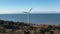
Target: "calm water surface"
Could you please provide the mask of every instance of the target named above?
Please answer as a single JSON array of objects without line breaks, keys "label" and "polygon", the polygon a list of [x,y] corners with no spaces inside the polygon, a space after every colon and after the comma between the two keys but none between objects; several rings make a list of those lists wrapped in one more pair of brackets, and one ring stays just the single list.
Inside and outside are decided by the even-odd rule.
[{"label": "calm water surface", "polygon": [[[45,24],[60,24],[60,14],[30,14],[30,22],[32,23]],[[27,22],[27,15],[25,14],[0,14],[0,20],[5,20],[14,21]]]}]

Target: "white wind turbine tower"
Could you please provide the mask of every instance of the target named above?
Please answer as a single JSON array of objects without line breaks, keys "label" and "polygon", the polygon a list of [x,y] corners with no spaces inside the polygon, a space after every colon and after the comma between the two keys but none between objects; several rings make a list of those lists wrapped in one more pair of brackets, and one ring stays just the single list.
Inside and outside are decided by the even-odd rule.
[{"label": "white wind turbine tower", "polygon": [[32,7],[28,12],[24,11],[25,14],[27,14],[27,23],[30,23],[30,13],[32,9]]}]

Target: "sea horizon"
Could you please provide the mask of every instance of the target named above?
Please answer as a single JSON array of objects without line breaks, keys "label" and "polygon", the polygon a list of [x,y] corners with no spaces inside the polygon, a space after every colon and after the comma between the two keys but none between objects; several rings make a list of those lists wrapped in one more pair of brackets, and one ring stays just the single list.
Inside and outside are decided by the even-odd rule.
[{"label": "sea horizon", "polygon": [[[37,13],[39,14],[32,14],[28,15],[31,17],[29,17],[30,23],[37,24],[49,24],[53,25],[56,24],[60,24],[60,14],[58,13],[51,13],[41,14]],[[5,20],[10,21],[23,22],[27,22],[27,18],[28,20],[27,15],[28,14],[0,14],[0,20]]]}]

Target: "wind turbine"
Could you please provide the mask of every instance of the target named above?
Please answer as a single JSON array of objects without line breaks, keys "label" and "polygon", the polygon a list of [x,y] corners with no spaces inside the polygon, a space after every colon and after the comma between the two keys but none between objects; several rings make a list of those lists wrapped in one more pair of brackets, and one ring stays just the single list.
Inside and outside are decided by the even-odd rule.
[{"label": "wind turbine", "polygon": [[32,7],[28,12],[24,11],[25,14],[27,14],[27,23],[30,23],[30,13],[32,9]]}]

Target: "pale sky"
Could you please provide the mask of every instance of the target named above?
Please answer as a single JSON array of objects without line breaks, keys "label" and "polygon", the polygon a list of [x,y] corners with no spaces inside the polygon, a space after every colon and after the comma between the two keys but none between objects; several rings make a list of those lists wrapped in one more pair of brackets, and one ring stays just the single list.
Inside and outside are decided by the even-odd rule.
[{"label": "pale sky", "polygon": [[9,13],[7,14],[12,13],[23,13],[23,11],[29,11],[30,8],[33,8],[31,12],[32,13],[60,13],[60,0],[0,0],[0,14],[4,14]]}]

